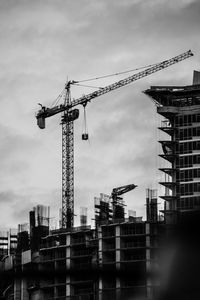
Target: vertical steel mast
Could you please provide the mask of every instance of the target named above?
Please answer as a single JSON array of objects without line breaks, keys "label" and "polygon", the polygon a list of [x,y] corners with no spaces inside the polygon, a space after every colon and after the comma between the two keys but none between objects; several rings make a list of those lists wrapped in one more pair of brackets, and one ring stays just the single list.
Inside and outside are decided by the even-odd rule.
[{"label": "vertical steel mast", "polygon": [[[63,114],[61,123],[62,125],[62,228],[69,228],[73,227],[74,213],[74,121],[70,118],[71,114],[70,110],[66,110]],[[65,86],[65,106],[69,107],[71,103],[71,99],[70,86],[71,82],[69,80]]]}]

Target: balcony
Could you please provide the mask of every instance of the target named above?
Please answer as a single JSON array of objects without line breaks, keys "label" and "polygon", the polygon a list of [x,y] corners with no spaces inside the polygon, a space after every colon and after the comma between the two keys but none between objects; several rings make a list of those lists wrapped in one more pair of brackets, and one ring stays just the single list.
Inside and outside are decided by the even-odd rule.
[{"label": "balcony", "polygon": [[121,248],[122,250],[129,249],[134,249],[145,248],[146,246],[146,240],[144,239],[140,241],[129,241],[122,243]]},{"label": "balcony", "polygon": [[105,252],[106,251],[115,251],[115,247],[116,249],[115,244],[116,243],[105,243],[104,241],[103,245],[103,249],[101,250]]},{"label": "balcony", "polygon": [[177,182],[160,182],[158,183],[166,187],[167,189],[174,190],[177,184],[175,183]]},{"label": "balcony", "polygon": [[71,241],[71,244],[72,246],[77,245],[81,245],[86,243],[86,240],[84,235],[83,237],[75,238],[73,237]]},{"label": "balcony", "polygon": [[133,226],[126,226],[126,225],[121,228],[121,236],[125,236],[138,235],[142,235],[146,234],[145,230],[145,226],[144,223],[140,222],[142,223],[136,223],[130,224]]},{"label": "balcony", "polygon": [[173,176],[175,174],[176,170],[175,168],[159,168],[159,170],[169,175],[169,176]]},{"label": "balcony", "polygon": [[171,119],[169,118],[174,117],[175,114],[179,113],[179,107],[171,106],[164,106],[160,107],[157,107],[157,112],[161,115],[168,119]]},{"label": "balcony", "polygon": [[159,154],[160,157],[170,162],[171,163],[173,163],[175,161],[176,155],[174,154]]},{"label": "balcony", "polygon": [[77,258],[85,256],[92,256],[91,250],[89,249],[80,249],[82,250],[77,250],[72,252],[71,258]]},{"label": "balcony", "polygon": [[77,263],[73,263],[72,268],[72,270],[91,270],[92,268],[92,263],[90,262],[85,262],[79,263],[81,262],[75,262]]}]

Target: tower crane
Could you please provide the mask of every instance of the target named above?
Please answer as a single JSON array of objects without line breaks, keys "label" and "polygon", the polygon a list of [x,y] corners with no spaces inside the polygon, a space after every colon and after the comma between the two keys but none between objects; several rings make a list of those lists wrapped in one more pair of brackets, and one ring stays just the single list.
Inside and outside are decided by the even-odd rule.
[{"label": "tower crane", "polygon": [[62,126],[62,228],[69,228],[73,227],[74,221],[74,122],[79,116],[79,110],[75,107],[79,105],[83,105],[85,107],[87,103],[96,98],[107,93],[129,84],[133,82],[170,66],[188,58],[194,55],[193,54],[190,49],[189,51],[183,53],[168,60],[163,61],[133,75],[104,87],[97,90],[93,92],[76,99],[71,99],[70,89],[71,85],[79,82],[77,81],[69,81],[65,84],[65,88],[64,103],[50,108],[41,105],[41,108],[36,115],[38,127],[44,130],[45,126],[45,119],[52,116],[62,112],[61,122]]},{"label": "tower crane", "polygon": [[124,214],[124,204],[120,201],[124,199],[120,197],[120,196],[136,188],[138,186],[134,184],[131,184],[127,185],[114,188],[113,189],[111,195],[113,207],[113,219],[118,219],[123,218]]},{"label": "tower crane", "polygon": [[111,195],[111,196],[113,200],[114,201],[117,197],[122,195],[136,188],[138,186],[134,184],[130,184],[128,185],[127,185],[119,187],[113,188]]}]

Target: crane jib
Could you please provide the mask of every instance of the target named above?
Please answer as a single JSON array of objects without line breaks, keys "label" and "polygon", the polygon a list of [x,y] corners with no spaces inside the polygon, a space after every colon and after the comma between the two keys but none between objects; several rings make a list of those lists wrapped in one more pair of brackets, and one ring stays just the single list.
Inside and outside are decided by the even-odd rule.
[{"label": "crane jib", "polygon": [[72,107],[74,107],[78,105],[83,105],[93,99],[119,88],[131,83],[144,77],[159,71],[172,65],[193,56],[193,54],[190,50],[186,52],[168,60],[163,61],[145,70],[128,77],[124,79],[109,85],[105,87],[91,93],[83,96],[77,99],[74,99],[70,104],[66,105],[62,104],[58,106],[51,108],[42,107],[42,108],[38,113],[36,117],[38,119],[37,123],[38,125],[41,129],[45,128],[45,121],[44,119],[65,111],[69,111]]},{"label": "crane jib", "polygon": [[85,95],[79,98],[72,101],[71,106],[72,107],[83,104],[83,103],[88,102],[94,98],[98,97],[109,92],[124,86],[142,78],[149,75],[159,71],[170,66],[188,58],[194,55],[193,54],[190,50],[186,52],[170,59],[157,64],[145,70],[128,77],[124,79],[107,86],[87,95]]}]

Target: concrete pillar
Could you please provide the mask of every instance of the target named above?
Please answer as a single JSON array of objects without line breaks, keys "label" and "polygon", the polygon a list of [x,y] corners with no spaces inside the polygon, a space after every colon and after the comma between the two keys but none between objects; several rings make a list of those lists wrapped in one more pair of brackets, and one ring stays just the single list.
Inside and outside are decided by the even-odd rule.
[{"label": "concrete pillar", "polygon": [[115,236],[116,252],[116,269],[118,270],[120,269],[121,253],[121,247],[120,232],[120,225],[117,225],[115,228]]},{"label": "concrete pillar", "polygon": [[99,256],[99,266],[102,267],[102,262],[103,258],[102,251],[103,247],[102,234],[102,228],[100,225],[98,228],[98,243],[99,245],[98,250],[99,254],[98,252]]},{"label": "concrete pillar", "polygon": [[98,295],[98,297],[99,295],[98,300],[103,300],[103,282],[101,277],[99,277],[99,282]]},{"label": "concrete pillar", "polygon": [[27,288],[27,280],[26,278],[22,278],[21,281],[21,300],[29,300],[29,296]]},{"label": "concrete pillar", "polygon": [[[146,239],[146,269],[147,275],[150,271],[151,266],[150,257],[150,245],[151,247],[150,238],[150,223],[146,223],[145,225]],[[146,282],[146,291],[147,299],[151,299],[152,295],[152,281],[150,277],[148,275]]]},{"label": "concrete pillar", "polygon": [[15,279],[14,284],[14,300],[21,300],[21,280],[19,279]]},{"label": "concrete pillar", "polygon": [[119,277],[117,277],[116,280],[116,300],[121,300],[121,281]]},{"label": "concrete pillar", "polygon": [[[56,298],[58,296],[57,287],[56,285],[58,284],[58,280],[56,276],[54,278],[54,285],[55,283],[54,290],[54,298]],[[54,269],[57,270],[58,270],[57,261],[55,261],[54,264]]]},{"label": "concrete pillar", "polygon": [[71,293],[71,285],[70,284],[71,280],[70,275],[67,275],[66,280],[66,297],[68,297],[72,296]]},{"label": "concrete pillar", "polygon": [[146,223],[145,225],[146,239],[146,265],[147,273],[150,269],[150,223]]},{"label": "concrete pillar", "polygon": [[[97,230],[98,238],[98,249],[99,265],[100,269],[102,266],[103,258],[102,251],[103,247],[102,232],[102,227],[100,226],[99,225]],[[103,293],[102,295],[103,289],[103,284],[102,277],[99,277],[98,288],[97,295],[98,293],[98,300],[103,300]]]},{"label": "concrete pillar", "polygon": [[[68,271],[72,267],[71,262],[71,233],[68,233],[66,236],[66,268]],[[69,276],[68,274],[66,277],[66,295],[67,297],[71,297],[72,295],[71,278],[70,274]]]},{"label": "concrete pillar", "polygon": [[67,270],[69,270],[71,266],[71,235],[69,232],[66,236],[66,247],[67,245],[66,250],[66,266]]}]

